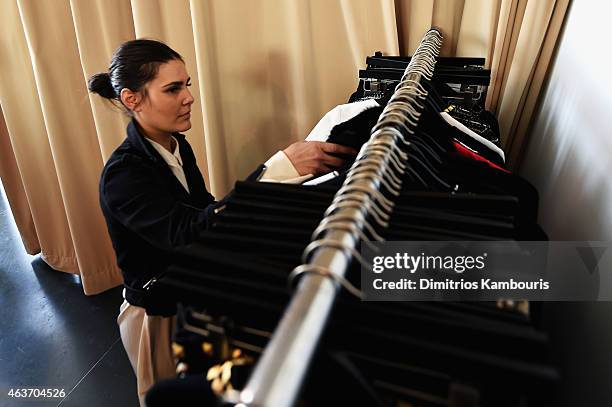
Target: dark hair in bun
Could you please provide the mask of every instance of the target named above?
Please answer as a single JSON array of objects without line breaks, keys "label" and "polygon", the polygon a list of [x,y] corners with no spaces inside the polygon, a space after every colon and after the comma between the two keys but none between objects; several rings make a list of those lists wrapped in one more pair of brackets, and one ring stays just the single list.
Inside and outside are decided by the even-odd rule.
[{"label": "dark hair in bun", "polygon": [[88,81],[88,89],[92,92],[96,93],[105,98],[109,99],[113,99],[117,98],[117,97],[111,83],[109,73],[99,73],[91,76]]},{"label": "dark hair in bun", "polygon": [[90,77],[88,81],[88,89],[92,92],[96,93],[105,98],[120,101],[120,93],[123,88],[127,88],[135,92],[143,91],[146,83],[154,79],[157,74],[160,65],[171,60],[178,60],[183,61],[182,56],[162,42],[148,39],[138,39],[125,42],[114,51],[108,73],[98,73]]}]

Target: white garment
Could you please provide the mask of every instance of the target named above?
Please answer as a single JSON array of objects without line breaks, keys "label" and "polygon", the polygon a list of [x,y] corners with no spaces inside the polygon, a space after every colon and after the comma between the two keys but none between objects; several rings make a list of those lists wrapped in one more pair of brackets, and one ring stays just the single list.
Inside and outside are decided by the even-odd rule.
[{"label": "white garment", "polygon": [[119,326],[121,339],[137,379],[137,391],[141,407],[145,407],[145,397],[148,390],[159,380],[176,377],[176,361],[172,354],[171,344],[172,332],[174,325],[174,317],[148,316],[144,308],[129,304],[125,299],[120,308],[120,313],[117,320]]},{"label": "white garment", "polygon": [[332,129],[338,124],[342,123],[351,119],[367,109],[374,107],[379,107],[378,102],[374,99],[365,99],[367,100],[350,103],[338,105],[323,116],[306,138],[306,141],[327,141]]},{"label": "white garment", "polygon": [[500,156],[503,162],[505,162],[505,155],[503,151],[498,147],[490,141],[479,135],[454,118],[446,112],[441,112],[440,114],[445,121],[452,126],[458,129],[467,135],[471,137]]},{"label": "white garment", "polygon": [[180,154],[178,141],[172,136],[171,136],[174,141],[175,148],[173,153],[171,153],[160,144],[146,137],[144,138],[154,147],[164,160],[170,168],[172,172],[178,180],[188,193],[190,192],[185,175],[183,169],[183,163]]},{"label": "white garment", "polygon": [[341,174],[337,171],[333,171],[303,183],[303,185],[318,185],[339,176]]},{"label": "white garment", "polygon": [[313,177],[313,174],[300,175],[284,152],[280,150],[265,162],[266,169],[262,175],[260,182],[275,182],[295,184],[299,184]]}]

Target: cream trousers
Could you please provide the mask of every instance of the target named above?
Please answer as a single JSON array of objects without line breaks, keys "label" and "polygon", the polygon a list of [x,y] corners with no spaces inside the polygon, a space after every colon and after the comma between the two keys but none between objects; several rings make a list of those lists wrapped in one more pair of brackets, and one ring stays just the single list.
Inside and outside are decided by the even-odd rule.
[{"label": "cream trousers", "polygon": [[120,312],[117,320],[120,330],[121,339],[137,379],[137,390],[141,407],[146,406],[144,401],[146,393],[153,384],[162,379],[175,377],[176,362],[172,354],[171,343],[175,317],[147,316],[144,308],[129,304],[125,299],[120,308]]}]

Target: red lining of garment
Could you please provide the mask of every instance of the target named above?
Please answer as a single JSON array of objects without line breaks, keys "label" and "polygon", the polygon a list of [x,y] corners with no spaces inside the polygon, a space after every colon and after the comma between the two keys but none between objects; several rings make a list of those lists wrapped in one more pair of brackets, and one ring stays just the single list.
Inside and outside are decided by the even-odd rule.
[{"label": "red lining of garment", "polygon": [[470,149],[466,147],[462,144],[454,140],[453,139],[453,143],[458,153],[465,157],[478,161],[481,161],[496,169],[503,171],[507,173],[511,173],[512,172],[496,164],[474,152]]}]

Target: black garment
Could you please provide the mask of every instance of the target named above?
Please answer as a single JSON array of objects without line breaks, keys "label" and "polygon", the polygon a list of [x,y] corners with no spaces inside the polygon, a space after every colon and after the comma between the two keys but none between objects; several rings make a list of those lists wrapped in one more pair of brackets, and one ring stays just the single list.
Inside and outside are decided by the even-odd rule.
[{"label": "black garment", "polygon": [[358,150],[365,143],[369,140],[371,130],[377,122],[379,117],[385,106],[379,106],[366,109],[354,117],[333,127],[326,142],[352,147]]},{"label": "black garment", "polygon": [[174,405],[177,406],[213,406],[217,405],[217,399],[211,388],[210,384],[206,381],[204,375],[200,374],[193,374],[185,377],[168,379],[162,380],[154,384],[147,393],[145,399],[145,404],[149,407],[162,407]]},{"label": "black garment", "polygon": [[111,155],[102,172],[99,188],[101,206],[117,258],[117,262],[122,271],[126,288],[126,300],[131,304],[146,307],[142,286],[149,280],[163,271],[170,262],[169,252],[175,247],[193,242],[207,227],[214,197],[208,192],[191,148],[183,135],[175,133],[183,164],[183,168],[190,193],[185,190],[162,157],[139,132],[137,124],[134,120],[127,126],[127,138]]}]

